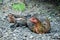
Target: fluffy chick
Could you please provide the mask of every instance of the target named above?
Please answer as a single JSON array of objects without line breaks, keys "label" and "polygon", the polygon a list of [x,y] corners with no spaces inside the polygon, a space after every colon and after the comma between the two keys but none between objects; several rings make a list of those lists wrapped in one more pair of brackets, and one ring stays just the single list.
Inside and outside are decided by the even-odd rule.
[{"label": "fluffy chick", "polygon": [[24,26],[28,23],[25,22],[27,21],[25,17],[23,16],[13,14],[9,13],[11,14],[8,14],[8,20],[10,23],[14,23],[14,25],[19,26]]},{"label": "fluffy chick", "polygon": [[15,23],[15,16],[14,18],[13,14],[8,14],[8,21],[11,23]]}]

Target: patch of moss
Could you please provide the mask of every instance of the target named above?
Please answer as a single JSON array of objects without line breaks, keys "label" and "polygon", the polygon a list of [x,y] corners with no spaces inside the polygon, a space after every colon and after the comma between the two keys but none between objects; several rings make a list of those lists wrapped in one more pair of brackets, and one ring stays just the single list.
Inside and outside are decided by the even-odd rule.
[{"label": "patch of moss", "polygon": [[1,3],[3,1],[1,0],[0,0]]},{"label": "patch of moss", "polygon": [[12,5],[12,9],[19,11],[24,11],[25,9],[25,4],[23,3],[13,3]]},{"label": "patch of moss", "polygon": [[0,3],[2,3],[2,0],[0,0]]}]

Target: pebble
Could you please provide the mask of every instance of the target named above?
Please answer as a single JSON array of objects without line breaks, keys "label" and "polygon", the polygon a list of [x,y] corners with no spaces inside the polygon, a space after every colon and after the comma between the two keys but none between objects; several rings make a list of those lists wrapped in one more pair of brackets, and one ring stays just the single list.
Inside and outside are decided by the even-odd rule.
[{"label": "pebble", "polygon": [[31,35],[30,38],[31,38],[35,37]]}]

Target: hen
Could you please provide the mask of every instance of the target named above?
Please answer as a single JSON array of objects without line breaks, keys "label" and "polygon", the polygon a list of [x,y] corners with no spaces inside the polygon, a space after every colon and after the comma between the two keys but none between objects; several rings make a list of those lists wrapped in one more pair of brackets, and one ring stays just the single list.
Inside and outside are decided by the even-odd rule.
[{"label": "hen", "polygon": [[[34,32],[39,34],[39,33],[43,34],[41,33],[45,33],[49,32],[50,28],[50,23],[48,19],[49,18],[45,18],[41,17],[40,20],[38,18],[34,17],[33,17],[29,19],[30,21],[31,23],[32,21],[32,25],[31,24],[27,24],[32,26],[29,27],[30,29],[30,30]],[[41,18],[42,18],[42,19],[41,20]]]}]

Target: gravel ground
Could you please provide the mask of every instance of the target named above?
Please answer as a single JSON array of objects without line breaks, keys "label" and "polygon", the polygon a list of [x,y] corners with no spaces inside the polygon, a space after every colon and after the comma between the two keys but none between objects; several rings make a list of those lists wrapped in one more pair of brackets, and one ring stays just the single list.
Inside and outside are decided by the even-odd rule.
[{"label": "gravel ground", "polygon": [[[6,0],[7,1],[4,1],[3,5],[4,4],[0,9],[1,9],[0,12],[0,40],[59,40],[60,38],[60,19],[58,18],[60,18],[58,14],[60,13],[56,10],[55,11],[54,5],[42,2],[38,3],[40,2],[34,2],[32,1],[28,2],[27,1],[28,5],[25,10],[25,11],[22,12],[13,10],[12,8],[11,10],[11,3],[13,2],[10,2]],[[30,14],[31,15],[37,14],[45,16],[49,18],[50,20],[51,28],[50,33],[44,34],[37,34],[33,32],[32,32],[26,27],[25,26],[21,27],[14,27],[10,28],[12,27],[10,26],[14,24],[10,23],[5,19],[4,19],[6,15],[6,14],[10,14],[8,13],[19,14],[22,16],[26,16]],[[3,11],[3,7],[5,7],[6,5],[6,9],[4,10]]]}]

